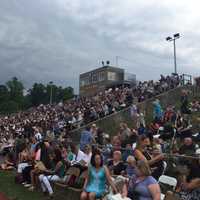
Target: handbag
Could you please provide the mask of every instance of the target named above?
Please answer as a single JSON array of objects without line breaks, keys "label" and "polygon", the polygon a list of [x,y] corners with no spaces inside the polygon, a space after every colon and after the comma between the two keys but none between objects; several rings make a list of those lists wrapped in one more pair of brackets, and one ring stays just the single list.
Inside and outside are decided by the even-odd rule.
[{"label": "handbag", "polygon": [[34,167],[36,169],[40,171],[46,171],[46,168],[42,161],[36,161],[36,163]]}]

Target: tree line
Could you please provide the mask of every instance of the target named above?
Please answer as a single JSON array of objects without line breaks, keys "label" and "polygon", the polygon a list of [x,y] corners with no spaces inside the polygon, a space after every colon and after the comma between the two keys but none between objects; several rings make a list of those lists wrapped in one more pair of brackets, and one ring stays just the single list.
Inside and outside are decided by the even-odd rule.
[{"label": "tree line", "polygon": [[15,77],[13,77],[13,78],[4,84],[0,85],[0,113],[3,114],[7,114],[16,112],[28,109],[28,108],[37,106],[41,104],[43,104],[63,102],[74,97],[74,91],[72,87],[67,87],[63,88],[62,86],[58,86],[49,81],[49,83],[45,85],[41,83],[34,83],[32,87],[27,91],[25,93],[25,88],[22,82]]}]

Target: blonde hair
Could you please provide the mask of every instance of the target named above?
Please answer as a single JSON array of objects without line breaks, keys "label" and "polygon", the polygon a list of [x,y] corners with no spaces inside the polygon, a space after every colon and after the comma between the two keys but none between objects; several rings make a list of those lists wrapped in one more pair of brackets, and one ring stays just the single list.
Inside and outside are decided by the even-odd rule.
[{"label": "blonde hair", "polygon": [[132,163],[136,162],[135,158],[132,156],[128,156],[127,161],[128,163]]},{"label": "blonde hair", "polygon": [[116,151],[113,152],[113,156],[115,154],[121,156],[122,156],[122,155],[121,151],[116,150]]},{"label": "blonde hair", "polygon": [[119,151],[114,151],[113,153],[113,157],[115,155],[119,156],[120,161],[122,158],[122,153]]},{"label": "blonde hair", "polygon": [[137,167],[140,171],[142,175],[146,176],[150,176],[151,174],[151,170],[147,161],[143,160],[141,160],[137,162]]}]

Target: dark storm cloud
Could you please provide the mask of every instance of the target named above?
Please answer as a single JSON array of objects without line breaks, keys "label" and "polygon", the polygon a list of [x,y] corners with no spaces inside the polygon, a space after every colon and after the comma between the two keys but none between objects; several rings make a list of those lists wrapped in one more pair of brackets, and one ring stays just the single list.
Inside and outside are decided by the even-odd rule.
[{"label": "dark storm cloud", "polygon": [[169,34],[179,31],[184,35],[177,43],[177,52],[179,68],[179,72],[185,72],[196,74],[200,72],[198,65],[200,61],[198,57],[199,45],[196,41],[199,37],[200,30],[197,26],[199,19],[198,9],[190,4],[185,0],[177,3],[171,0],[160,2],[153,0],[146,1],[142,0],[133,1],[129,0],[122,1],[116,0],[105,1],[77,0],[70,1],[66,0],[39,0],[35,1],[31,0],[0,0],[0,7],[0,81],[4,82],[13,76],[16,76],[23,80],[26,86],[30,87],[33,82],[46,82],[53,81],[58,84],[67,85],[71,85],[77,89],[78,87],[78,76],[81,73],[99,66],[102,60],[110,60],[112,64],[115,64],[115,57],[120,56],[128,59],[119,59],[119,63],[129,71],[137,74],[140,79],[158,79],[159,73],[169,74],[173,69],[173,59],[172,44],[166,42],[165,37]]}]

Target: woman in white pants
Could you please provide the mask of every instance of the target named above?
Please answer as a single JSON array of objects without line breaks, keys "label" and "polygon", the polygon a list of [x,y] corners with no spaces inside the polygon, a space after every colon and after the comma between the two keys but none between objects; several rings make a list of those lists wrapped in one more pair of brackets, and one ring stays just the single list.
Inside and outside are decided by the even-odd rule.
[{"label": "woman in white pants", "polygon": [[41,174],[39,177],[39,178],[41,185],[42,190],[44,193],[48,192],[51,198],[53,195],[53,190],[51,186],[50,182],[57,182],[62,180],[65,174],[65,165],[62,159],[61,151],[58,149],[56,149],[55,152],[55,159],[54,157],[55,164],[55,168],[51,170],[46,170],[45,173],[47,174],[52,174],[50,175]]},{"label": "woman in white pants", "polygon": [[42,174],[39,176],[39,178],[41,185],[42,190],[44,193],[48,192],[51,197],[53,194],[53,190],[51,186],[50,182],[57,182],[62,180],[62,178],[57,175],[52,175],[46,176]]}]

